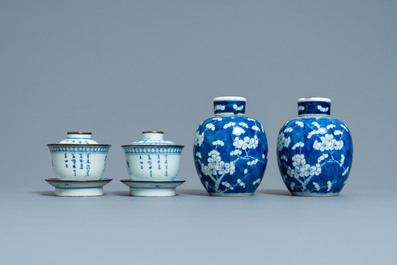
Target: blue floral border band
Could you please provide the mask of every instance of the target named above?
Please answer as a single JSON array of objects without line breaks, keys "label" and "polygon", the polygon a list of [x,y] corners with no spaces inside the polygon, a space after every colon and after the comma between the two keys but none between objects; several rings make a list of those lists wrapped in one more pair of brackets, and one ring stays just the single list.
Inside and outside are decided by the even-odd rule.
[{"label": "blue floral border band", "polygon": [[128,146],[123,148],[126,154],[181,154],[183,147],[179,147],[175,146],[171,147],[158,146],[152,147]]},{"label": "blue floral border band", "polygon": [[88,152],[91,153],[107,153],[110,147],[111,146],[79,146],[63,145],[65,146],[59,145],[49,145],[48,147],[51,153],[56,152],[61,152],[80,153]]},{"label": "blue floral border band", "polygon": [[318,101],[306,101],[302,102],[298,102],[298,115],[330,115],[330,110],[331,104],[330,102]]},{"label": "blue floral border band", "polygon": [[214,111],[215,115],[220,114],[244,114],[245,112],[246,101],[234,100],[226,100],[224,101],[214,101]]}]

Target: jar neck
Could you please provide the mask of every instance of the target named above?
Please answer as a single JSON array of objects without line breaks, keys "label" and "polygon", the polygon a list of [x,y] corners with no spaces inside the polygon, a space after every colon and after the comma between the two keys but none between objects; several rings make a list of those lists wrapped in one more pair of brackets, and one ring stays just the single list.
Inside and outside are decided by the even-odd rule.
[{"label": "jar neck", "polygon": [[316,116],[330,116],[331,102],[329,99],[325,98],[302,98],[304,99],[299,99],[297,103],[298,105],[298,116],[302,117],[309,116],[307,117]]},{"label": "jar neck", "polygon": [[214,108],[214,112],[215,116],[244,116],[245,114],[246,103],[246,99],[241,97],[218,97],[213,100]]}]

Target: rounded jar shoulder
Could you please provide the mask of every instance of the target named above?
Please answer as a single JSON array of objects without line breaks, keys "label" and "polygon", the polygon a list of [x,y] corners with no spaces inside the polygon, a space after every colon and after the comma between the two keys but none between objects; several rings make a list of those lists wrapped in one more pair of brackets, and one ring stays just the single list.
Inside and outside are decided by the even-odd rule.
[{"label": "rounded jar shoulder", "polygon": [[215,116],[217,117],[212,117],[207,119],[201,123],[197,131],[202,131],[208,129],[216,130],[221,129],[225,129],[229,128],[238,127],[244,130],[244,128],[248,129],[252,129],[259,132],[265,132],[263,126],[255,119],[250,117],[244,116]]},{"label": "rounded jar shoulder", "polygon": [[300,117],[291,120],[285,123],[281,128],[280,133],[286,131],[286,132],[294,130],[303,131],[301,132],[308,131],[319,131],[319,133],[324,133],[329,130],[333,131],[338,129],[342,129],[350,135],[350,131],[345,123],[337,119],[332,118],[328,117]]}]

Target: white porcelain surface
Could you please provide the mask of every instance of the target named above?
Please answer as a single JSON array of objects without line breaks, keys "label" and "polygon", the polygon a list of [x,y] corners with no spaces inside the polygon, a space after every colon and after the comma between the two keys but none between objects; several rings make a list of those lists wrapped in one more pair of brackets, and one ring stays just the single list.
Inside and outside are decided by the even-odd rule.
[{"label": "white porcelain surface", "polygon": [[137,181],[126,179],[128,180],[122,180],[120,181],[130,188],[130,195],[133,196],[156,197],[165,196],[176,196],[176,187],[177,187],[185,182],[184,180],[164,181]]},{"label": "white porcelain surface", "polygon": [[104,145],[99,143],[91,138],[91,133],[68,133],[68,138],[59,142],[56,144],[49,144],[48,146],[51,154],[52,164],[56,178],[64,180],[97,180],[101,178],[103,174],[108,151],[111,145]]},{"label": "white porcelain surface", "polygon": [[180,161],[180,157],[183,147],[172,142],[163,139],[163,132],[144,132],[143,134],[142,140],[135,142],[130,145],[123,145],[124,153],[125,151],[128,174],[132,180],[153,181],[169,181],[174,180],[178,173]]},{"label": "white porcelain surface", "polygon": [[67,134],[67,138],[58,142],[58,143],[63,144],[99,144],[97,141],[92,139],[92,133],[90,132],[68,132]]},{"label": "white porcelain surface", "polygon": [[53,178],[47,179],[46,180],[49,184],[55,187],[55,196],[65,196],[69,197],[82,196],[99,196],[103,195],[103,186],[109,183],[112,179],[103,178],[99,180],[83,181],[73,181],[61,180]]}]

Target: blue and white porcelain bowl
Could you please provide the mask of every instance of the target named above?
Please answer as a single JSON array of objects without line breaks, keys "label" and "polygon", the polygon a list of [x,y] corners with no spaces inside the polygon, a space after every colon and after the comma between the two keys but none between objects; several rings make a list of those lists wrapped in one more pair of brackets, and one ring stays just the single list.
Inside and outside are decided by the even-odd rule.
[{"label": "blue and white porcelain bowl", "polygon": [[184,146],[175,144],[175,143],[163,139],[163,132],[159,131],[146,131],[142,133],[142,140],[136,141],[129,145],[123,145],[122,148],[124,149],[129,177],[133,180],[152,181],[171,181],[175,179],[178,173],[181,153]]},{"label": "blue and white porcelain bowl", "polygon": [[67,132],[67,139],[61,141],[56,144],[49,144],[47,145],[50,151],[51,155],[53,169],[57,178],[63,180],[98,180],[102,177],[108,152],[110,145],[105,144],[101,144],[91,138],[91,132]]},{"label": "blue and white porcelain bowl", "polygon": [[215,196],[252,196],[261,183],[267,164],[268,146],[265,132],[261,124],[256,120],[252,118],[244,116],[245,112],[246,99],[242,97],[218,97],[213,99],[215,116],[204,121],[199,127],[196,132],[193,152],[196,170],[201,181],[208,193]]},{"label": "blue and white porcelain bowl", "polygon": [[348,178],[352,163],[353,155],[353,146],[350,131],[344,123],[336,119],[330,117],[331,100],[327,98],[322,98],[315,97],[311,98],[302,98],[298,100],[298,113],[299,117],[285,123],[279,132],[277,150],[277,154],[279,169],[284,182],[286,186],[293,195],[320,196],[331,196],[338,195],[344,186]]}]

